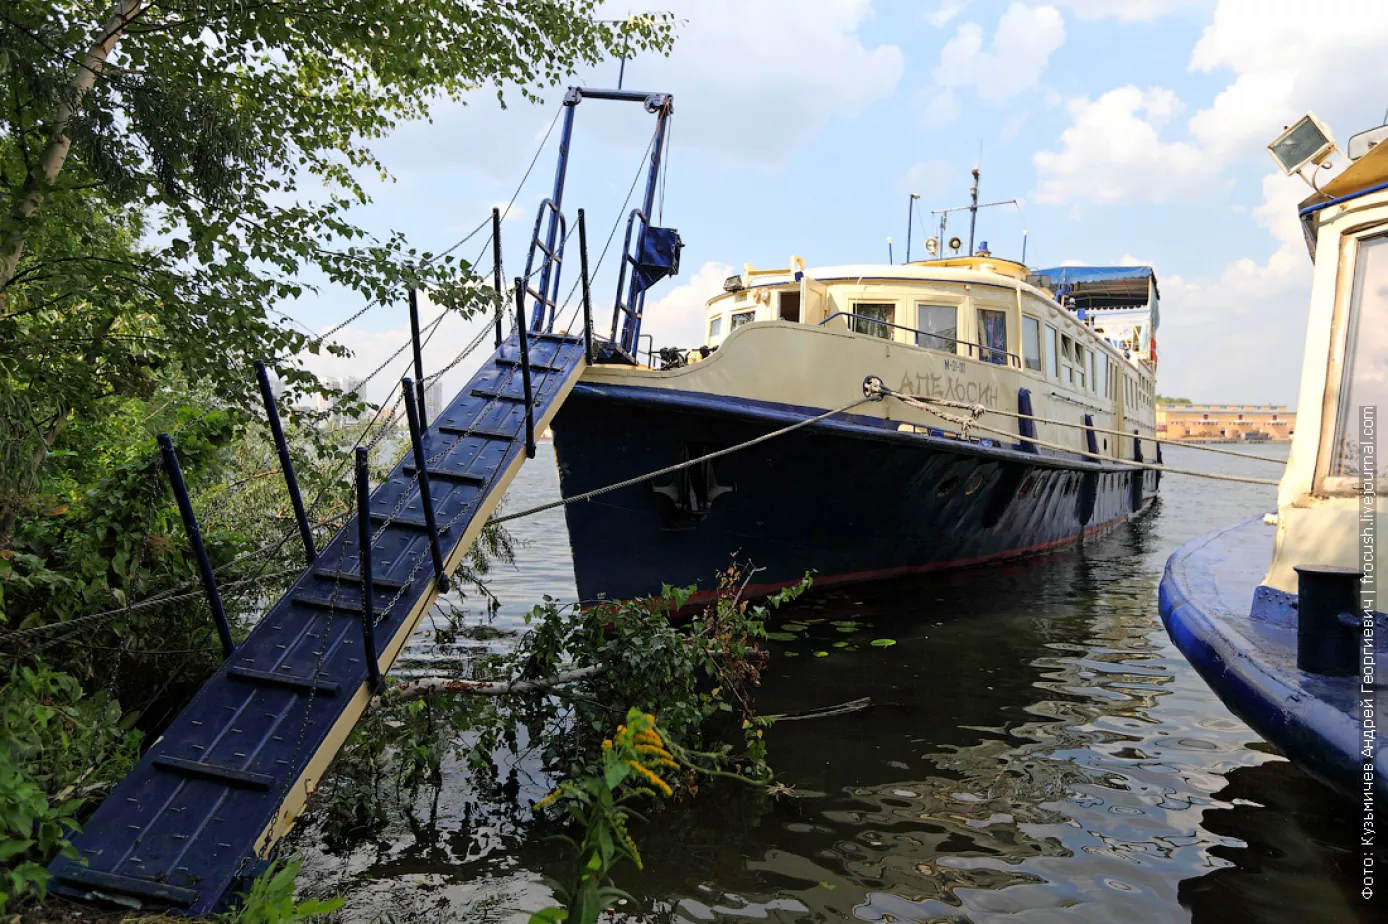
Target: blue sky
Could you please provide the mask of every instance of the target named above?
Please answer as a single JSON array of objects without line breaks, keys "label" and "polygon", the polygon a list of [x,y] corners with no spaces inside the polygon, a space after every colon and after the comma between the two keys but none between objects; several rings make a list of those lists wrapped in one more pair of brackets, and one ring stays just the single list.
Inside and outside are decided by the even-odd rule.
[{"label": "blue sky", "polygon": [[[1029,229],[1028,264],[1151,262],[1163,287],[1159,388],[1200,401],[1295,403],[1311,268],[1295,217],[1295,204],[1309,192],[1299,179],[1281,177],[1263,146],[1309,108],[1329,123],[1339,140],[1382,121],[1388,95],[1388,1],[1324,0],[1313,5],[1275,0],[1058,0],[1048,3],[977,0],[674,0],[653,7],[675,12],[679,35],[670,58],[644,56],[627,63],[626,87],[673,92],[675,104],[663,223],[679,228],[686,245],[681,275],[652,292],[645,326],[660,342],[697,343],[703,302],[741,265],[785,266],[791,253],[815,264],[885,261],[890,235],[898,262],[904,258],[908,193],[926,210],[966,203],[970,169],[981,156],[984,200],[1019,198],[1024,208],[984,212],[979,233],[999,256],[1019,257],[1023,227]],[[432,122],[404,126],[378,148],[394,179],[371,187],[375,201],[357,219],[372,231],[402,230],[421,249],[449,246],[510,197],[558,108],[557,90],[541,106],[514,99],[504,111],[489,91],[437,107]],[[565,211],[586,207],[594,261],[643,157],[654,120],[635,105],[587,101],[580,106]],[[376,366],[407,332],[403,306],[377,308],[338,338],[358,353],[351,361],[312,360],[324,374],[359,374]],[[507,277],[519,273],[537,205],[552,182],[556,131],[519,198],[504,236]],[[357,308],[352,295],[326,290],[288,309],[311,328],[323,329]],[[470,339],[470,325],[449,319],[430,346],[425,362],[437,368]],[[610,255],[593,290],[598,323],[609,323],[614,283]],[[573,79],[586,86],[614,86],[616,62]],[[449,391],[463,384],[467,363],[444,381]],[[485,233],[458,251],[476,257]],[[921,257],[921,223],[917,222],[913,256]]]}]

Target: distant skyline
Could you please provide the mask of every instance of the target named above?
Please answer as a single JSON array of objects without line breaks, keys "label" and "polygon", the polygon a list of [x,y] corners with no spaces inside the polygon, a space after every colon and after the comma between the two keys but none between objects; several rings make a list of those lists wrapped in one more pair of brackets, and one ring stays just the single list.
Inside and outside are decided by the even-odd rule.
[{"label": "distant skyline", "polygon": [[[858,0],[663,0],[681,21],[673,55],[628,61],[626,87],[673,92],[676,101],[662,223],[679,228],[685,243],[682,274],[652,290],[645,325],[659,344],[701,342],[703,305],[742,264],[783,267],[792,253],[814,265],[886,261],[889,236],[898,262],[905,258],[908,194],[920,194],[911,242],[916,259],[935,226],[929,210],[967,203],[970,169],[981,159],[983,201],[1020,198],[1023,207],[982,213],[979,234],[999,257],[1018,257],[1025,228],[1029,265],[1151,263],[1161,284],[1159,391],[1205,403],[1296,403],[1311,267],[1294,208],[1311,190],[1277,171],[1264,145],[1308,109],[1329,123],[1338,140],[1382,122],[1388,97],[1388,1],[1328,0],[1310,6],[1279,0],[1056,0],[1051,4],[954,0],[926,4]],[[512,91],[503,110],[491,91],[438,107],[431,123],[404,125],[376,147],[395,181],[366,180],[375,201],[358,218],[376,234],[400,230],[419,248],[437,250],[452,244],[510,198],[558,109],[561,88],[531,106]],[[579,108],[565,212],[586,207],[595,262],[643,156],[654,120],[635,106],[588,101]],[[374,309],[335,338],[357,353],[351,361],[312,356],[311,367],[324,374],[359,377],[379,365],[409,334],[403,302]],[[504,225],[505,275],[520,274],[536,207],[552,183],[556,138],[551,138]],[[313,330],[324,330],[360,307],[351,294],[327,290],[282,307]],[[425,350],[426,367],[448,363],[482,323],[448,320]],[[610,254],[593,287],[598,328],[610,324],[615,257]],[[616,85],[615,60],[569,81],[590,86]],[[376,400],[409,366],[403,354],[367,390]],[[443,378],[450,398],[476,364],[465,361]],[[485,231],[457,252],[478,257]],[[956,214],[951,234],[967,224]]]}]

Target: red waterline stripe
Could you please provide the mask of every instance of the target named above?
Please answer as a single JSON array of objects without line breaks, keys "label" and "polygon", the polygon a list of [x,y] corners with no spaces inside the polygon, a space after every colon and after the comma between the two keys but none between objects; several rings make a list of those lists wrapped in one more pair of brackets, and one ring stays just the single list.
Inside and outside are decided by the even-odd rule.
[{"label": "red waterline stripe", "polygon": [[[1082,534],[1025,547],[976,557],[924,564],[814,577],[814,587],[852,584],[949,569],[968,567],[989,562],[1018,558],[1054,549],[1077,542],[1081,538],[1100,533],[1116,526],[1128,519],[1129,514],[1125,513],[1110,521],[1085,530]],[[785,587],[800,583],[798,579],[760,584],[748,584],[743,593],[754,597],[766,596]],[[717,590],[696,591],[690,596],[680,613],[685,613],[711,601],[718,595]]]}]

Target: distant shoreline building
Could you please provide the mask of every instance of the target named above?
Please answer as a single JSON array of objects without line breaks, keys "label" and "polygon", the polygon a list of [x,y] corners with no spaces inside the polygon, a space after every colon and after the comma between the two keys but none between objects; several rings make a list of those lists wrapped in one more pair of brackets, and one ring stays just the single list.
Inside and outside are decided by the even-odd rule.
[{"label": "distant shoreline building", "polygon": [[1156,427],[1158,438],[1167,441],[1289,441],[1294,432],[1296,412],[1287,410],[1286,405],[1246,405],[1160,402],[1156,403]]}]

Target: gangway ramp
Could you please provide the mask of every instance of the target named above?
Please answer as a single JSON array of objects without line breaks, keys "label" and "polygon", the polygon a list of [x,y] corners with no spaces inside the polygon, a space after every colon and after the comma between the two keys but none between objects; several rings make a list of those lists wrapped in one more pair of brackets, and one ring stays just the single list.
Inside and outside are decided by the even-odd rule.
[{"label": "gangway ramp", "polygon": [[[243,877],[289,828],[371,699],[365,656],[373,657],[385,673],[438,594],[413,458],[409,453],[370,497],[376,649],[364,655],[362,590],[355,517],[330,542],[95,812],[72,843],[80,860],[60,858],[51,865],[53,891],[67,896],[195,915],[214,913],[231,893],[247,888]],[[526,406],[519,330],[508,339],[421,436],[447,573],[462,561],[526,457]],[[530,331],[528,341],[534,431],[543,432],[586,364],[582,337]]]}]

